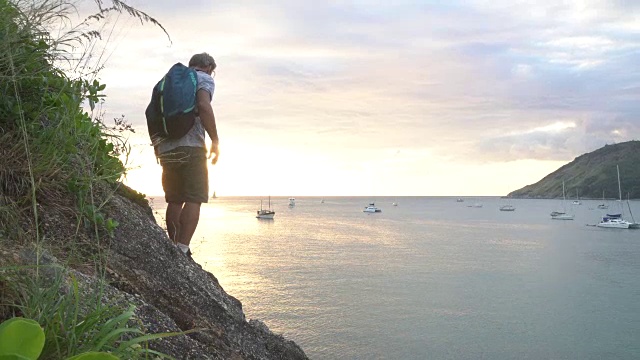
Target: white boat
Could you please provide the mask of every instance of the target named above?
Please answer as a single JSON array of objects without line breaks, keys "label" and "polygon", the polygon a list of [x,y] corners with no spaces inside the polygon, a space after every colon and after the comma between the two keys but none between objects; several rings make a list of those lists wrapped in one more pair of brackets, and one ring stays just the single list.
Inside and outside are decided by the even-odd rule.
[{"label": "white boat", "polygon": [[552,211],[550,215],[552,219],[557,220],[574,220],[574,216],[575,215],[566,213],[566,208],[565,201],[566,203],[565,191],[565,187],[564,180],[562,184],[563,186],[563,202],[562,200],[563,211]]},{"label": "white boat", "polygon": [[261,201],[260,210],[257,210],[257,213],[256,218],[261,219],[273,219],[275,214],[275,211],[271,210],[270,205],[270,196],[269,199],[269,205],[268,209],[263,209],[262,200]]},{"label": "white boat", "polygon": [[[627,204],[629,208],[629,211],[633,221],[631,222],[624,220],[622,216],[622,212],[614,214],[606,214],[596,226],[603,228],[631,229],[636,229],[640,228],[640,223],[636,223],[631,212],[631,208],[627,199]],[[620,166],[616,165],[617,171],[617,176],[619,191],[619,201],[622,205],[621,194],[621,188],[619,171],[619,167]]]},{"label": "white boat", "polygon": [[622,214],[606,214],[597,225],[598,227],[607,228],[630,229],[633,223],[627,221],[622,218]]},{"label": "white boat", "polygon": [[500,206],[499,210],[502,211],[515,211],[515,207],[512,205],[502,205],[504,206]]},{"label": "white boat", "polygon": [[369,205],[364,208],[363,212],[370,213],[377,213],[381,212],[381,209],[377,208],[374,203],[369,203]]},{"label": "white boat", "polygon": [[456,202],[464,202],[464,199],[460,198],[458,198],[457,197]]},{"label": "white boat", "polygon": [[290,207],[294,207],[295,205],[295,198],[292,197],[288,199],[289,201],[289,205]]},{"label": "white boat", "polygon": [[483,206],[483,204],[481,203],[474,203],[473,205],[469,205],[466,207],[478,208],[482,208]]},{"label": "white boat", "polygon": [[551,215],[552,219],[557,220],[574,220],[574,215],[568,214],[564,212],[557,212],[555,211],[551,213]]},{"label": "white boat", "polygon": [[392,206],[398,206],[398,203],[394,202],[393,204],[392,202]]}]

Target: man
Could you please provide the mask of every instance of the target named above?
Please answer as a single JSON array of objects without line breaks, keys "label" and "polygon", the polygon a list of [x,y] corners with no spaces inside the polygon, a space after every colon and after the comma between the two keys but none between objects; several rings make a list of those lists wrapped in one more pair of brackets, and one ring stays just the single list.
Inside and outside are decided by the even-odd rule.
[{"label": "man", "polygon": [[207,152],[205,140],[205,130],[212,142],[209,154],[209,158],[213,157],[211,162],[215,165],[218,159],[219,151],[219,142],[214,114],[211,104],[215,86],[212,74],[217,66],[212,56],[206,53],[193,55],[189,62],[189,67],[194,68],[197,74],[197,84],[196,103],[198,115],[193,126],[186,135],[179,139],[165,139],[157,145],[157,150],[163,170],[162,183],[168,205],[166,212],[166,224],[169,237],[186,255],[191,256],[189,245],[199,221],[201,203],[208,203],[208,185]]}]

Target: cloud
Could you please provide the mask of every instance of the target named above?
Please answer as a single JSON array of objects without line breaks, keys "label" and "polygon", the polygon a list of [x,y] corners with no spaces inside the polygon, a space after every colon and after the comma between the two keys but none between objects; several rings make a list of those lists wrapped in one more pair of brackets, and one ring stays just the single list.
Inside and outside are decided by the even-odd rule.
[{"label": "cloud", "polygon": [[590,117],[583,120],[571,121],[558,121],[545,126],[524,131],[505,134],[484,139],[476,144],[475,150],[481,152],[484,156],[485,161],[505,160],[509,161],[526,159],[541,160],[569,160],[578,155],[586,152],[590,152],[606,144],[611,144],[634,139],[640,127],[630,119],[621,117],[613,118],[601,118],[595,119]]},{"label": "cloud", "polygon": [[[350,148],[384,147],[391,149],[408,148],[468,161],[534,159],[569,160],[582,153],[615,141],[629,140],[638,128],[640,73],[634,71],[639,60],[640,38],[634,13],[639,5],[621,1],[588,1],[561,3],[554,1],[483,1],[436,3],[358,1],[347,4],[339,2],[261,1],[210,2],[189,0],[178,3],[164,1],[139,1],[140,7],[164,23],[175,41],[170,47],[157,29],[126,22],[131,29],[119,44],[103,77],[108,85],[109,104],[118,112],[131,112],[134,123],[143,125],[142,113],[152,84],[174,61],[187,61],[192,52],[211,51],[220,66],[216,74],[217,92],[214,103],[222,129],[233,136],[245,136],[257,141],[272,139],[288,143],[301,138],[321,151],[323,142]],[[560,122],[576,123],[576,127],[557,132],[532,130]]]}]

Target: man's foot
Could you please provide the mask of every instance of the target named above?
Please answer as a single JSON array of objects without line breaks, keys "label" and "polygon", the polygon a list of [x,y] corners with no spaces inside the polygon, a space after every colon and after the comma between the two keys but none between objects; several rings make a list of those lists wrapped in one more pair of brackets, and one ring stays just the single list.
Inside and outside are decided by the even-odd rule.
[{"label": "man's foot", "polygon": [[179,243],[178,242],[177,246],[182,252],[184,254],[191,259],[192,259],[192,253],[189,247],[183,244]]}]

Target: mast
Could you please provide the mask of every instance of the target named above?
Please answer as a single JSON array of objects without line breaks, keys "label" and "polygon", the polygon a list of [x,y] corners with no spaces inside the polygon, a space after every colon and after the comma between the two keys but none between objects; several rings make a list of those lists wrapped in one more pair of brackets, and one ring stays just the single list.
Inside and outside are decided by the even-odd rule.
[{"label": "mast", "polygon": [[566,203],[565,190],[565,186],[564,179],[562,184],[563,186],[563,211],[566,212],[566,206],[565,201]]},{"label": "mast", "polygon": [[627,203],[631,218],[633,223],[635,224],[635,220],[632,213],[629,201],[629,192],[627,198]]},{"label": "mast", "polygon": [[618,184],[619,190],[619,201],[621,201],[621,187],[620,180],[619,169],[619,165],[616,165],[617,171]]}]

